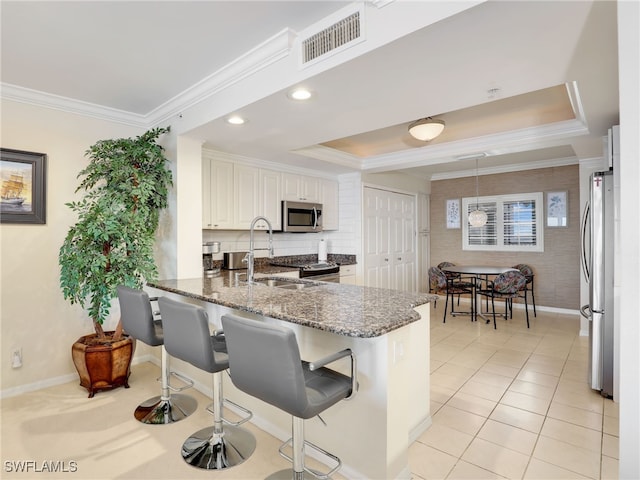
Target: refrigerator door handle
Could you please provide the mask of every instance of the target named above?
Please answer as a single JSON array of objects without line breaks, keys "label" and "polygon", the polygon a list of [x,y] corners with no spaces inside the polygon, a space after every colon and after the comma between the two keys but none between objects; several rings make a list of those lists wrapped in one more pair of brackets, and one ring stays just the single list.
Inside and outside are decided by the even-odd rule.
[{"label": "refrigerator door handle", "polygon": [[580,308],[580,312],[583,317],[587,319],[591,320],[591,313],[590,305],[586,304],[588,305],[584,305]]},{"label": "refrigerator door handle", "polygon": [[587,233],[588,223],[590,212],[590,202],[587,202],[583,213],[582,222],[582,247],[581,264],[584,276],[588,283],[590,276],[588,260],[589,255],[587,251]]}]

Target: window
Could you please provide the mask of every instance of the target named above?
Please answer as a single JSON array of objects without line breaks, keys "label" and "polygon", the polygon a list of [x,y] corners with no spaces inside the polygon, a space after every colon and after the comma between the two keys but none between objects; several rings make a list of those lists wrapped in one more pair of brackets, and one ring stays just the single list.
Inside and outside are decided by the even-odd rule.
[{"label": "window", "polygon": [[[508,251],[527,251],[540,252],[544,251],[543,238],[543,192],[494,196],[462,198],[462,211],[466,212],[463,219],[463,250]],[[477,208],[484,211],[488,218],[486,225],[479,227],[471,227],[468,222],[468,214]]]}]

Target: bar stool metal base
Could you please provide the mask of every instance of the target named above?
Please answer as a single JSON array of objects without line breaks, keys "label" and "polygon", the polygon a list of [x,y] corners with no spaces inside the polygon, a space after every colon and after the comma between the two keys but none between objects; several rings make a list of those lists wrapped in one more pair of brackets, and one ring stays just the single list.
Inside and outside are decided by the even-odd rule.
[{"label": "bar stool metal base", "polygon": [[307,471],[299,472],[295,472],[291,469],[284,469],[276,472],[266,477],[265,480],[317,480],[323,478],[322,476],[316,476],[311,474]]},{"label": "bar stool metal base", "polygon": [[173,394],[168,399],[164,399],[160,396],[156,396],[149,399],[138,406],[134,413],[135,418],[139,421],[146,424],[167,424],[177,422],[187,417],[196,411],[197,407],[197,401],[191,396],[180,394]]},{"label": "bar stool metal base", "polygon": [[231,426],[225,426],[222,434],[214,434],[214,427],[207,427],[191,435],[184,443],[181,451],[183,459],[189,464],[195,467],[210,470],[221,470],[241,464],[253,453],[256,447],[256,439],[248,430]]}]

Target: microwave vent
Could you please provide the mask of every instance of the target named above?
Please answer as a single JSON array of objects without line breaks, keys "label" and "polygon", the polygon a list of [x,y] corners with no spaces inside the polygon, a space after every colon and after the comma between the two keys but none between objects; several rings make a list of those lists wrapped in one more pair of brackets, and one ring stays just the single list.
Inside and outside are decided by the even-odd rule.
[{"label": "microwave vent", "polygon": [[360,38],[361,33],[360,12],[358,11],[322,30],[302,41],[302,60],[303,64],[311,61],[336,49]]}]

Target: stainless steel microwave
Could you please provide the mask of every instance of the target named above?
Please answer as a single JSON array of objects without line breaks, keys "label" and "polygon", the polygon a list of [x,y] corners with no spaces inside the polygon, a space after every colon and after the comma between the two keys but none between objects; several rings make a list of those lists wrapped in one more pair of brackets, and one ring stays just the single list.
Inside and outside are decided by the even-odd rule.
[{"label": "stainless steel microwave", "polygon": [[322,232],[322,213],[323,205],[316,203],[289,201],[282,201],[282,232],[294,232],[298,233],[309,232]]}]

